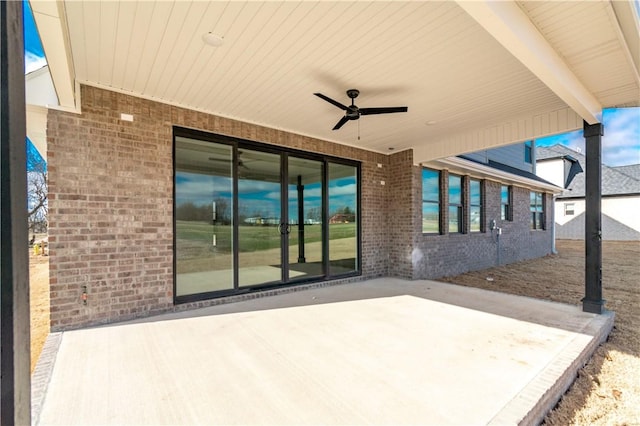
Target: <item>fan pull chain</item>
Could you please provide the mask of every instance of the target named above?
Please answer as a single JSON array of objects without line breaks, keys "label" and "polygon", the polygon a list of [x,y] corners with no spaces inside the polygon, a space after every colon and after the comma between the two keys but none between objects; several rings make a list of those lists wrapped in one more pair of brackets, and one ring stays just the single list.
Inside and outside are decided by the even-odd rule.
[{"label": "fan pull chain", "polygon": [[358,121],[357,126],[358,124],[358,140],[360,140],[360,120],[356,120]]}]

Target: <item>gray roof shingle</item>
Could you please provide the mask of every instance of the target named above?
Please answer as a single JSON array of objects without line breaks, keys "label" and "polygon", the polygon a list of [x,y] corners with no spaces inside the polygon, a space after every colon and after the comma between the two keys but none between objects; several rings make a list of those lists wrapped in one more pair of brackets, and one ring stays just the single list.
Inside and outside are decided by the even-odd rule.
[{"label": "gray roof shingle", "polygon": [[624,166],[612,167],[612,169],[625,174],[635,179],[640,180],[640,164],[635,164],[633,165],[628,165]]},{"label": "gray roof shingle", "polygon": [[[640,165],[616,167],[610,167],[602,164],[601,174],[602,184],[602,195],[640,194],[640,178],[635,174],[640,172]],[[583,169],[586,170],[586,155],[559,144],[547,147],[536,147],[536,159],[540,160],[556,158],[562,158],[566,156],[570,156],[578,161]],[[581,173],[576,175],[568,187],[558,198],[575,197],[585,197],[585,173]]]}]

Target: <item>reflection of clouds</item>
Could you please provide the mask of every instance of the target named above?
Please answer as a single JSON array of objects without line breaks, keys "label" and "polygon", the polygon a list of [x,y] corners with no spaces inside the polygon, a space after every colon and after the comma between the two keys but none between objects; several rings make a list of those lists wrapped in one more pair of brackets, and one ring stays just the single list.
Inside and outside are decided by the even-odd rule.
[{"label": "reflection of clouds", "polygon": [[[232,181],[231,177],[212,176],[204,174],[177,171],[175,179],[176,189],[176,204],[191,202],[197,205],[205,205],[218,198],[232,199]],[[272,215],[276,216],[280,214],[280,201],[282,197],[279,183],[242,179],[238,183],[238,192],[239,206],[243,214],[260,213],[264,215]],[[332,180],[329,184],[329,205],[331,211],[341,208],[348,207],[355,212],[357,205],[357,186],[353,177]],[[317,184],[305,186],[303,195],[305,212],[314,209],[321,208],[322,200],[322,193],[321,186]],[[298,199],[298,193],[294,186],[289,189],[289,203],[290,209],[297,209]]]},{"label": "reflection of clouds", "polygon": [[238,203],[239,201],[239,210],[241,215],[260,216],[264,218],[267,217],[280,217],[280,201],[265,198],[263,193],[260,194],[253,193],[249,194],[239,194]]},{"label": "reflection of clouds", "polygon": [[181,204],[187,202],[191,202],[197,205],[206,204],[210,203],[214,199],[219,197],[226,198],[230,198],[232,189],[230,178],[189,173],[185,172],[176,172],[176,203]]},{"label": "reflection of clouds", "polygon": [[281,196],[280,192],[279,191],[277,192],[269,192],[264,194],[263,197],[264,199],[275,200],[280,200]]},{"label": "reflection of clouds", "polygon": [[245,193],[252,193],[264,191],[279,191],[280,185],[279,183],[260,181],[244,179],[238,180],[238,190],[240,194]]},{"label": "reflection of clouds", "polygon": [[439,200],[439,172],[426,169],[422,169],[422,179],[423,185],[422,194],[423,200]]},{"label": "reflection of clouds", "polygon": [[357,185],[354,183],[341,186],[329,186],[329,196],[331,197],[335,196],[348,195],[355,196],[357,189]]}]

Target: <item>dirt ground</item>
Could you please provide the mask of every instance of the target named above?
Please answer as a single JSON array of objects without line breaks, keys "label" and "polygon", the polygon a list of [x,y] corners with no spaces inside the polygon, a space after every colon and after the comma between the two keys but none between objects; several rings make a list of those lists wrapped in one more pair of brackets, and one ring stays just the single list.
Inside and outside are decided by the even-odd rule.
[{"label": "dirt ground", "polygon": [[30,283],[31,345],[31,372],[33,372],[47,336],[50,328],[49,317],[50,300],[49,289],[49,257],[40,255],[36,256],[31,248],[29,257]]},{"label": "dirt ground", "polygon": [[[640,337],[640,242],[603,242],[603,291],[607,309],[617,312],[615,326],[607,342],[598,348],[590,362],[580,372],[578,378],[556,407],[545,419],[545,423],[551,425],[627,425],[640,424]],[[577,305],[584,295],[584,243],[577,241],[557,241],[558,254],[505,266],[449,277],[441,280],[459,284]],[[31,288],[32,372],[49,330],[48,258],[30,254]]]},{"label": "dirt ground", "polygon": [[[606,309],[616,311],[615,326],[607,342],[599,347],[590,361],[580,372],[578,378],[553,411],[546,416],[545,424],[554,425],[635,425],[640,423],[640,242],[603,242],[603,297],[606,301]],[[506,266],[468,273],[443,279],[447,282],[578,305],[584,294],[584,241],[557,241],[558,254]]]}]

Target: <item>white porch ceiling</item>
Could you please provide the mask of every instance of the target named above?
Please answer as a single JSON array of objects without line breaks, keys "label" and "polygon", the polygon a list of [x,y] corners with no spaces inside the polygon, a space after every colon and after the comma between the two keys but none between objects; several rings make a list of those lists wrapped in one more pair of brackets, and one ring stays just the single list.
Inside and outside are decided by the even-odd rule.
[{"label": "white porch ceiling", "polygon": [[[312,2],[68,1],[57,1],[64,14],[59,21],[67,37],[67,52],[47,51],[47,55],[69,55],[73,79],[80,82],[279,129],[381,152],[414,148],[417,162],[581,127],[585,114],[567,100],[562,88],[555,87],[517,51],[505,49],[487,27],[454,2]],[[526,2],[513,3],[532,24],[523,37],[538,36],[542,47],[554,51],[564,70],[560,80],[591,101],[590,107],[640,106],[640,84],[637,61],[628,46],[638,42],[637,20],[619,20],[610,2]],[[352,121],[336,132],[331,130],[344,112],[312,95],[317,91],[347,105],[346,89],[360,89],[356,104],[361,107],[408,106],[408,113],[362,117],[359,122]],[[210,31],[225,38],[223,46],[215,48],[205,45],[200,37]],[[42,39],[39,12],[40,1],[31,0]],[[553,76],[555,64],[549,64],[548,73]],[[545,56],[537,55],[544,67]]]}]

